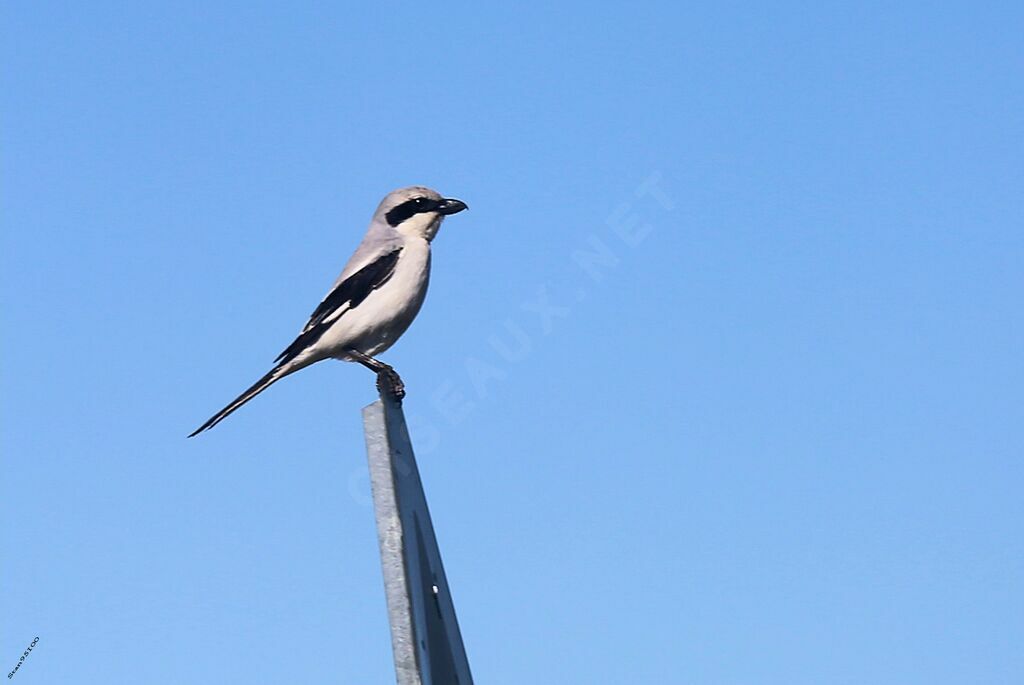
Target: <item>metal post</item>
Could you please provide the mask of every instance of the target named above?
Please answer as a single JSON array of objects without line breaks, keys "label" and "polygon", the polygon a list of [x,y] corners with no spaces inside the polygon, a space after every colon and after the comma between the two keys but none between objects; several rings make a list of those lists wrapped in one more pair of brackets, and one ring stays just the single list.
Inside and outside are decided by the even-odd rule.
[{"label": "metal post", "polygon": [[364,428],[395,664],[398,685],[472,685],[472,679],[453,604],[401,406],[390,399],[382,399],[363,408]]}]

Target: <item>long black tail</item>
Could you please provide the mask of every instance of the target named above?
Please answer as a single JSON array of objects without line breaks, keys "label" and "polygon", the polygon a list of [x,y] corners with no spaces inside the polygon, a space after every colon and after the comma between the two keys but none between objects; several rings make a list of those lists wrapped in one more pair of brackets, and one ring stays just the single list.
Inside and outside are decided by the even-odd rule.
[{"label": "long black tail", "polygon": [[191,438],[202,432],[211,428],[278,380],[298,369],[285,370],[287,365],[280,365],[273,369],[230,403],[218,412],[187,437]]}]

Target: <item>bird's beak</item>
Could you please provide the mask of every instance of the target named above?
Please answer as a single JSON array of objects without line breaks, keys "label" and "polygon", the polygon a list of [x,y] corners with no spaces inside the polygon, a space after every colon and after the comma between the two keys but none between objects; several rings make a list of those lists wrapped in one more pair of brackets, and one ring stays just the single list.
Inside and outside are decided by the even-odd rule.
[{"label": "bird's beak", "polygon": [[468,206],[460,200],[452,198],[446,198],[441,201],[438,206],[436,211],[443,215],[451,215],[462,211],[468,209]]}]

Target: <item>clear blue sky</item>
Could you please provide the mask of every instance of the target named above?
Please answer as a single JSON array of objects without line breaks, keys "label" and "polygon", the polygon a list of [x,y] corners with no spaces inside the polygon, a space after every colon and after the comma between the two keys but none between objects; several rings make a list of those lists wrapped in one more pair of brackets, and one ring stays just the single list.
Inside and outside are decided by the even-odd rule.
[{"label": "clear blue sky", "polygon": [[375,396],[372,376],[358,366],[324,362],[284,381],[200,439],[183,436],[269,368],[332,282],[384,192],[418,182],[470,203],[437,237],[431,293],[418,321],[386,358],[409,385],[408,414],[475,676],[479,683],[907,684],[1024,682],[1024,326],[1024,167],[1023,12],[1018,4],[721,5],[454,5],[5,2],[2,35],[2,561],[0,671],[6,675],[35,636],[41,638],[12,683],[388,683],[394,680],[359,413]]}]

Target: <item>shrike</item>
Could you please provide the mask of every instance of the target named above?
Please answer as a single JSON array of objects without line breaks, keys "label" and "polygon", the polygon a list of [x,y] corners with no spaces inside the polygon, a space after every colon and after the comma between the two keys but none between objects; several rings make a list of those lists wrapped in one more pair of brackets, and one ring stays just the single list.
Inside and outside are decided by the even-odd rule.
[{"label": "shrike", "polygon": [[330,358],[360,363],[376,373],[379,390],[401,400],[405,393],[401,379],[392,367],[373,357],[392,346],[407,329],[420,309],[427,291],[430,269],[430,245],[445,217],[468,208],[461,200],[441,197],[436,191],[420,186],[412,186],[393,191],[386,196],[375,211],[367,233],[326,296],[314,311],[299,335],[278,357],[272,370],[192,433],[189,438],[209,429],[278,380],[316,362]]}]

